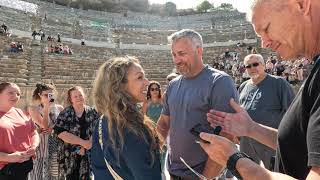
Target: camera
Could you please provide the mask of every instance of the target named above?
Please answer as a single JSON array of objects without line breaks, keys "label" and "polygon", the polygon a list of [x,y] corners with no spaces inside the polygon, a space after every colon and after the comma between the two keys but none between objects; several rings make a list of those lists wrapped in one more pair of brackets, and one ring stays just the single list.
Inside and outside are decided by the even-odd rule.
[{"label": "camera", "polygon": [[219,135],[222,129],[221,126],[217,126],[214,128],[212,127],[208,124],[201,124],[199,123],[194,126],[194,127],[190,129],[190,133],[194,136],[196,137],[197,141],[200,141],[204,143],[211,143],[200,138],[200,133],[203,132],[211,134]]},{"label": "camera", "polygon": [[52,93],[48,93],[48,98],[49,102],[54,102],[55,101],[54,96],[54,94]]}]

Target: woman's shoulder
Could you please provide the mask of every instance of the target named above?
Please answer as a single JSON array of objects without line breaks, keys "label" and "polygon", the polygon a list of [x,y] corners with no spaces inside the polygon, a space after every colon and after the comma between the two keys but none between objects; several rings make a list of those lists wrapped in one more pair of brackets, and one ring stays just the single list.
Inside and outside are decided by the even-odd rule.
[{"label": "woman's shoulder", "polygon": [[59,116],[62,116],[60,115],[65,116],[70,116],[74,114],[74,110],[72,106],[68,106],[66,107],[60,112]]},{"label": "woman's shoulder", "polygon": [[60,112],[64,110],[64,107],[63,106],[59,104],[55,104],[54,107],[60,111]]},{"label": "woman's shoulder", "polygon": [[72,106],[68,106],[64,108],[62,112],[65,112],[74,111],[73,107]]},{"label": "woman's shoulder", "polygon": [[12,111],[13,110],[14,110],[18,112],[18,113],[22,115],[25,114],[23,110],[19,108],[13,107]]},{"label": "woman's shoulder", "polygon": [[15,116],[21,120],[25,121],[29,121],[31,120],[28,114],[26,114],[28,113],[19,108],[13,107],[11,111],[12,112],[16,111],[15,112],[14,114],[16,114]]},{"label": "woman's shoulder", "polygon": [[85,109],[86,113],[91,113],[98,114],[97,110],[93,107],[86,105],[85,104]]}]

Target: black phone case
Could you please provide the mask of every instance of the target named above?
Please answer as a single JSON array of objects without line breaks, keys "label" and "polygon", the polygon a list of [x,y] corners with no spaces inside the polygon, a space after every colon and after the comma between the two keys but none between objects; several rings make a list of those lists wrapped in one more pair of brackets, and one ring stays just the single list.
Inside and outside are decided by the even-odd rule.
[{"label": "black phone case", "polygon": [[208,124],[204,125],[199,123],[200,124],[196,124],[191,130],[190,128],[190,133],[195,136],[198,141],[201,141],[205,143],[211,143],[200,138],[200,133],[203,132],[211,134],[214,134],[219,135],[220,131],[221,133],[222,128],[219,126],[215,127],[217,128],[213,128]]}]

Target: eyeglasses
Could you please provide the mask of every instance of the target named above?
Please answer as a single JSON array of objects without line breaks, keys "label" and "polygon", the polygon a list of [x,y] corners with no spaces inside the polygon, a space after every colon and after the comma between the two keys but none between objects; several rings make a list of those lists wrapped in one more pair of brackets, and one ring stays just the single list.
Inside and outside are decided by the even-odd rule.
[{"label": "eyeglasses", "polygon": [[159,91],[159,88],[150,88],[151,91]]},{"label": "eyeglasses", "polygon": [[180,157],[180,159],[186,167],[190,170],[202,180],[216,180],[214,179],[222,177],[225,173],[227,169],[224,169],[221,174],[217,177],[210,178],[212,179],[206,177],[199,173],[188,165],[182,157]]},{"label": "eyeglasses", "polygon": [[259,63],[258,62],[254,62],[256,63],[249,64],[245,66],[246,69],[250,69],[251,67],[255,67],[259,66]]}]

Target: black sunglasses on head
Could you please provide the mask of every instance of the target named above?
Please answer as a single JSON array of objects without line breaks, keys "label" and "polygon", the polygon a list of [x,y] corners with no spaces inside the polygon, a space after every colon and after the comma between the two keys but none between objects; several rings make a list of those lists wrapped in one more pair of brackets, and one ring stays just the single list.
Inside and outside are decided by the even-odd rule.
[{"label": "black sunglasses on head", "polygon": [[255,67],[259,66],[259,63],[258,62],[254,62],[256,63],[249,64],[245,66],[246,69],[250,69],[251,67]]}]

